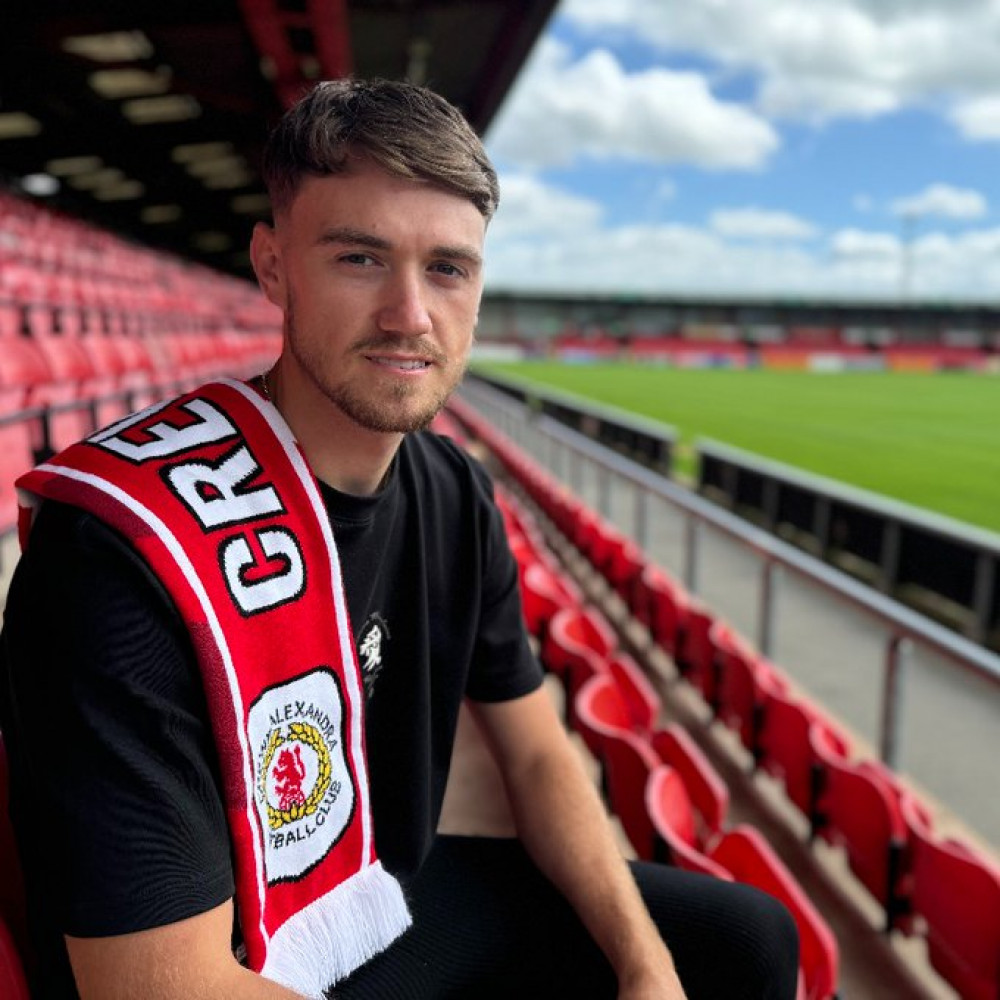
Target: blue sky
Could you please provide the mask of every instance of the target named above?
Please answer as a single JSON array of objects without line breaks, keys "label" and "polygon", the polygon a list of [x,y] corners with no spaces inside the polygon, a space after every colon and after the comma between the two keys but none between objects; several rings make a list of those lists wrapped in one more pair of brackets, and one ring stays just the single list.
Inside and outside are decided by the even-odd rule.
[{"label": "blue sky", "polygon": [[502,289],[928,301],[997,302],[1000,293],[1000,4],[993,0],[563,0],[485,139],[501,175],[502,203],[488,240],[488,288]]}]

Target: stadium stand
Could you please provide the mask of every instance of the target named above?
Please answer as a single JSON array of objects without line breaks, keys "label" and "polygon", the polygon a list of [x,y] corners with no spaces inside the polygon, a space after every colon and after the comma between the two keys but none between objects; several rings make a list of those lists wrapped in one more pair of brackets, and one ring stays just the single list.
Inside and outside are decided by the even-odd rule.
[{"label": "stadium stand", "polygon": [[[885,929],[925,938],[931,965],[965,997],[997,997],[1000,989],[1000,876],[988,860],[962,841],[937,837],[929,809],[876,762],[857,758],[835,722],[789,689],[777,667],[756,654],[729,626],[610,524],[459,401],[438,426],[471,446],[482,442],[511,485],[497,490],[519,564],[527,627],[540,643],[542,664],[562,681],[568,720],[602,764],[610,803],[638,856],[654,857],[665,842],[678,860],[761,886],[790,903],[803,936],[803,997],[833,996],[837,982],[837,946],[822,917],[759,831],[745,824],[726,828],[729,792],[685,729],[662,723],[663,705],[643,666],[622,649],[616,630],[563,566],[540,524],[543,517],[590,567],[718,720],[738,734],[754,765],[778,777],[790,803],[809,820],[811,832],[843,849],[854,877],[885,909]],[[36,459],[107,422],[216,375],[249,376],[267,365],[278,349],[275,315],[250,285],[141,247],[0,192],[0,536],[12,532],[17,518],[12,479]],[[0,823],[0,997],[26,998],[23,901],[6,814]],[[0,741],[0,800],[6,799],[6,765]]]},{"label": "stadium stand", "polygon": [[[803,846],[815,855],[821,842],[842,852],[852,887],[878,902],[885,916],[881,928],[870,925],[867,907],[857,910],[860,924],[895,940],[926,939],[929,964],[962,997],[996,997],[1000,983],[1000,947],[997,940],[997,871],[985,856],[954,838],[944,841],[932,835],[931,809],[886,766],[857,752],[837,722],[792,688],[779,667],[762,657],[723,620],[691,598],[664,568],[645,562],[626,601],[606,578],[607,563],[591,564],[593,525],[601,520],[465,402],[457,399],[451,407],[473,438],[485,444],[510,492],[524,497],[548,527],[541,534],[559,541],[561,557],[580,557],[620,608],[624,603],[631,624],[644,628],[653,651],[668,657],[680,682],[708,709],[700,741],[675,724],[650,727],[649,715],[631,711],[618,673],[609,666],[620,650],[605,640],[596,651],[578,637],[574,654],[587,663],[575,694],[574,725],[601,763],[603,788],[633,850],[641,857],[670,856],[675,862],[752,882],[783,898],[796,914],[803,940],[802,996],[835,996],[840,958],[837,941],[819,909],[769,844],[763,831],[745,823],[725,827],[730,791],[696,748],[706,736],[711,744],[715,718],[736,732],[753,773],[770,773],[793,811],[806,820]],[[549,659],[558,666],[566,644],[561,637],[549,642]],[[579,621],[578,607],[556,612],[551,621]],[[977,903],[955,916],[975,890]],[[645,657],[638,666],[646,672],[651,661]],[[949,876],[960,891],[949,891]],[[974,920],[977,930],[962,931]]]},{"label": "stadium stand", "polygon": [[9,530],[15,520],[10,474],[31,464],[25,461],[26,444],[36,459],[142,406],[221,374],[247,378],[276,356],[279,340],[276,311],[263,300],[253,285],[124,241],[113,235],[0,191],[0,456],[0,531]]}]

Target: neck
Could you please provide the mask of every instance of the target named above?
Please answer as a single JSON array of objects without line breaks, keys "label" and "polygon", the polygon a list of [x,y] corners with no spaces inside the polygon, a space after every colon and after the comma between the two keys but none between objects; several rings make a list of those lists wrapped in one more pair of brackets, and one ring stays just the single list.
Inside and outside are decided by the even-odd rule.
[{"label": "neck", "polygon": [[[266,396],[279,411],[295,437],[311,469],[318,479],[341,492],[359,496],[373,495],[381,488],[404,436],[400,433],[386,433],[371,431],[358,425],[306,380],[281,371],[276,364],[261,380]],[[291,378],[296,384],[288,385]]]}]

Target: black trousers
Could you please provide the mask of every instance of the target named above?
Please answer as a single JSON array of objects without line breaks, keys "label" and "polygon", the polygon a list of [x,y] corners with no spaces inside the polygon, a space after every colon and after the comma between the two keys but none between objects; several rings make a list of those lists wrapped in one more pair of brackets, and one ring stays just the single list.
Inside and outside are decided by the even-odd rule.
[{"label": "black trousers", "polygon": [[[517,840],[440,836],[418,877],[406,888],[415,924],[406,934],[330,992],[338,1000],[416,1000],[422,998],[575,1000],[616,998],[617,986],[613,971],[568,904],[534,866]],[[798,960],[798,935],[788,911],[772,897],[751,888],[652,863],[632,862],[631,867],[645,901],[671,951],[689,1000],[794,1000]]]}]

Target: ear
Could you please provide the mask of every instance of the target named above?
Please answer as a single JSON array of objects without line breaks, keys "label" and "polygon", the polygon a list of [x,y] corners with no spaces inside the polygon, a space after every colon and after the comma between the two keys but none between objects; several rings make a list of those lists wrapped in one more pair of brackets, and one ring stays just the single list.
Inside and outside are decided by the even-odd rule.
[{"label": "ear", "polygon": [[287,299],[284,272],[282,264],[280,248],[275,230],[264,222],[257,222],[253,231],[250,248],[251,259],[259,285],[267,298],[281,309],[285,309]]}]

